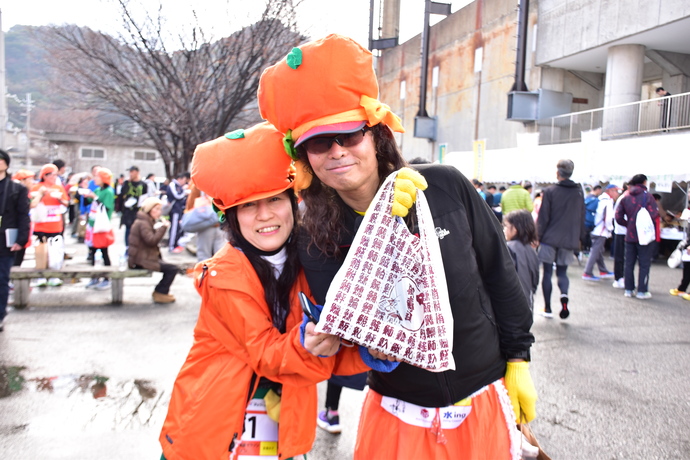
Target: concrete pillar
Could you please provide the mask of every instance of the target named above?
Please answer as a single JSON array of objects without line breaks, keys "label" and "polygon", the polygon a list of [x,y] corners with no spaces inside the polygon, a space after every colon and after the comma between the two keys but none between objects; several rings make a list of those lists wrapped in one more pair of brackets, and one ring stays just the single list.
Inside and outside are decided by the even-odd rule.
[{"label": "concrete pillar", "polygon": [[[615,45],[608,49],[608,53],[604,99],[604,108],[639,101],[641,97],[641,90],[644,67],[645,45]],[[638,130],[639,108],[636,106],[619,109],[607,110],[604,113],[602,137],[606,138]]]},{"label": "concrete pillar", "polygon": [[383,7],[383,14],[381,38],[388,38],[399,37],[400,17],[400,0],[381,0],[384,2]]}]

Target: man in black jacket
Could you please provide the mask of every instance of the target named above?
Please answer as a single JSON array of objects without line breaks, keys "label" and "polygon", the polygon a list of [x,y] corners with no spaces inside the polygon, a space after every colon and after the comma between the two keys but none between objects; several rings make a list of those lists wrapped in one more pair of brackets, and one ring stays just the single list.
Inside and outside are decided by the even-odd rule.
[{"label": "man in black jacket", "polygon": [[9,280],[10,270],[14,261],[14,252],[22,249],[28,242],[30,221],[29,216],[29,201],[27,189],[22,185],[13,181],[7,173],[10,162],[10,158],[6,151],[0,150],[0,333],[4,328],[4,321],[9,293]]},{"label": "man in black jacket", "polygon": [[121,224],[125,226],[125,246],[129,246],[129,236],[131,228],[136,218],[140,207],[140,203],[148,194],[148,187],[146,183],[141,180],[139,169],[137,166],[133,166],[128,169],[130,178],[124,182],[120,193],[117,198],[118,206],[122,213]]},{"label": "man in black jacket", "polygon": [[583,194],[580,186],[570,179],[574,169],[574,163],[570,160],[565,159],[559,161],[557,165],[557,175],[558,183],[545,189],[543,193],[542,202],[539,214],[538,229],[540,244],[538,251],[539,259],[543,266],[542,288],[545,302],[545,307],[542,315],[549,318],[553,317],[550,302],[552,287],[553,264],[555,263],[559,289],[561,293],[560,299],[561,307],[560,318],[565,319],[569,316],[568,303],[569,281],[567,275],[567,267],[574,259],[574,251],[579,249],[580,244],[586,233],[584,222],[585,211]]}]

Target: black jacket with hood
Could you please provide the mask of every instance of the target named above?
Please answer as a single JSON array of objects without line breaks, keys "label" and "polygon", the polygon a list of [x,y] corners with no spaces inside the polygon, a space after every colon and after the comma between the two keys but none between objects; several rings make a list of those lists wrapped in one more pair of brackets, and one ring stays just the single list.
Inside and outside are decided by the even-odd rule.
[{"label": "black jacket with hood", "polygon": [[4,211],[0,210],[2,214],[2,219],[0,227],[0,256],[6,257],[15,255],[7,246],[6,241],[6,229],[17,229],[16,243],[23,247],[27,244],[29,236],[30,224],[29,210],[30,210],[28,193],[27,189],[23,185],[12,180],[8,174],[3,180],[0,180],[0,207],[7,189],[7,197]]},{"label": "black jacket with hood", "polygon": [[540,243],[557,248],[576,250],[580,249],[580,242],[586,237],[584,196],[580,185],[567,178],[547,188],[543,191],[541,207],[538,218],[538,233]]},{"label": "black jacket with hood", "polygon": [[[504,376],[507,360],[511,358],[530,359],[529,351],[534,339],[531,333],[532,315],[506,244],[500,224],[487,204],[476,191],[471,183],[455,167],[434,165],[415,165],[430,185],[424,192],[430,207],[439,240],[454,322],[453,354],[457,370],[434,373],[403,363],[390,373],[369,372],[368,385],[380,394],[427,407],[444,407],[456,402]],[[338,259],[324,257],[314,249],[307,251],[308,238],[303,231],[300,237],[300,258],[311,289],[317,302],[323,302],[330,283],[342,264],[345,255]],[[353,229],[361,218],[341,201],[345,214],[343,225],[346,230]],[[349,248],[354,236],[353,230],[342,237],[341,246]]]}]

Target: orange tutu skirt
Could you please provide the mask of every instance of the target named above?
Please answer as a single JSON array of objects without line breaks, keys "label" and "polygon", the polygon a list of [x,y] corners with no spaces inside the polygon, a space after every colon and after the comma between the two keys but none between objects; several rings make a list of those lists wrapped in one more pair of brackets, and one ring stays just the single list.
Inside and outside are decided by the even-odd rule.
[{"label": "orange tutu skirt", "polygon": [[383,396],[373,390],[369,390],[364,403],[359,425],[354,460],[388,459],[405,460],[433,459],[438,460],[502,460],[516,460],[520,458],[520,434],[516,427],[512,407],[502,378],[476,392],[467,399],[446,408],[426,408]]}]

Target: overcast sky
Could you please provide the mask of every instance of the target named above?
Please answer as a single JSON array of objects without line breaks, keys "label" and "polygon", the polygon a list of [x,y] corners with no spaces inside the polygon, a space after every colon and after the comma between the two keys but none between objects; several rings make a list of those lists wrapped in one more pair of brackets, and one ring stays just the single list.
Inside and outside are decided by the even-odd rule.
[{"label": "overcast sky", "polygon": [[[6,31],[15,25],[75,24],[109,32],[115,31],[120,24],[119,9],[112,0],[6,0],[0,8],[2,15],[2,30]],[[302,31],[313,38],[319,38],[331,33],[338,33],[352,37],[366,47],[368,38],[370,0],[304,0],[298,9],[298,24]],[[193,3],[204,31],[212,26],[215,38],[228,34],[227,25],[234,18],[244,18],[258,14],[255,5],[264,5],[260,0],[198,0]],[[192,8],[186,0],[130,0],[131,4],[144,3],[147,9],[156,10],[158,4],[163,3],[163,15],[168,21],[169,28],[184,27],[190,23]],[[401,43],[420,33],[423,25],[424,0],[401,0]],[[471,0],[451,1],[453,13]],[[432,16],[432,19],[441,20],[441,16]],[[375,0],[376,8],[379,2]]]}]

